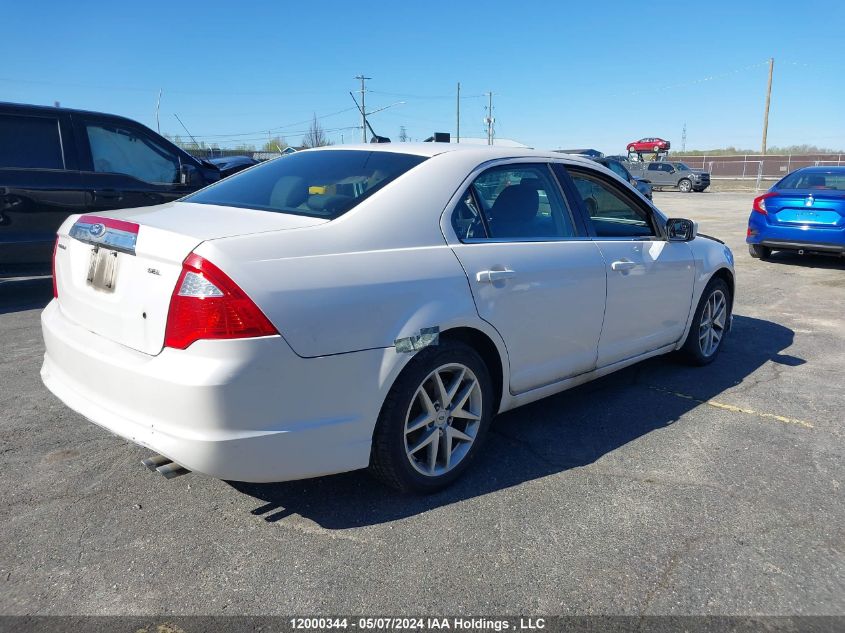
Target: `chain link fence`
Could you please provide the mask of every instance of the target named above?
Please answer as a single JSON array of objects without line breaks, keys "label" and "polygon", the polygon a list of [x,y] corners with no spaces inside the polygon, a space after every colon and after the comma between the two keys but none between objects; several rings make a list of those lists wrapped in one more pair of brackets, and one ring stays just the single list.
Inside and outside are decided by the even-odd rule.
[{"label": "chain link fence", "polygon": [[673,154],[669,159],[682,161],[692,168],[709,171],[712,179],[778,180],[787,174],[799,168],[811,166],[845,166],[845,154],[740,155],[720,156],[692,155]]}]

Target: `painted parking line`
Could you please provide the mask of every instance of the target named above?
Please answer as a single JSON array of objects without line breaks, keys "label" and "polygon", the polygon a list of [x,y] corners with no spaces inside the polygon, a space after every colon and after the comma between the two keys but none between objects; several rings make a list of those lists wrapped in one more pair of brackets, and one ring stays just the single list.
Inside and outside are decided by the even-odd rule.
[{"label": "painted parking line", "polygon": [[741,413],[772,420],[786,424],[790,424],[812,429],[815,428],[813,424],[807,421],[765,412],[761,412],[751,409],[736,406],[712,400],[704,400],[679,392],[651,385],[645,385],[650,389],[655,391],[685,399],[690,400],[716,408],[737,413]]}]

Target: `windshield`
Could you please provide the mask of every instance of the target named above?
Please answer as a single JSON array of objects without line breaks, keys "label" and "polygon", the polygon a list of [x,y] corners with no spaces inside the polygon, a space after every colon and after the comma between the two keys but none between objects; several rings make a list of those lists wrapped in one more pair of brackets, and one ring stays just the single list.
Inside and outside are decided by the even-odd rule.
[{"label": "windshield", "polygon": [[690,169],[686,164],[682,163],[675,163],[675,166],[678,171],[690,171]]},{"label": "windshield", "polygon": [[837,171],[803,171],[799,170],[788,175],[774,187],[778,189],[810,189],[845,190],[845,170]]},{"label": "windshield", "polygon": [[364,199],[404,173],[424,161],[425,157],[391,152],[358,150],[328,150],[297,153],[279,158],[225,179],[183,199],[195,203],[229,206],[333,219],[347,212]]}]

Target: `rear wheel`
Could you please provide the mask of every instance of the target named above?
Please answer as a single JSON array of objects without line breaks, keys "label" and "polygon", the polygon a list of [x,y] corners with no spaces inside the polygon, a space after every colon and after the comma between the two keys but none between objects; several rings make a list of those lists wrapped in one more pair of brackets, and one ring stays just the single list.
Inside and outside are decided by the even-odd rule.
[{"label": "rear wheel", "polygon": [[678,187],[679,191],[686,193],[691,192],[692,188],[692,184],[690,180],[686,178],[682,178],[678,183]]},{"label": "rear wheel", "polygon": [[370,469],[373,474],[387,484],[403,492],[433,492],[450,484],[468,468],[484,439],[493,414],[493,391],[488,369],[474,349],[460,342],[449,341],[421,350],[403,371],[392,388],[383,406],[374,432]]},{"label": "rear wheel", "polygon": [[749,254],[754,258],[760,259],[764,259],[768,258],[771,254],[771,248],[762,245],[756,244],[748,244]]},{"label": "rear wheel", "polygon": [[692,364],[699,365],[705,365],[710,363],[717,357],[728,329],[732,300],[730,290],[727,283],[722,278],[713,278],[705,289],[698,305],[686,340],[680,351],[683,357]]}]

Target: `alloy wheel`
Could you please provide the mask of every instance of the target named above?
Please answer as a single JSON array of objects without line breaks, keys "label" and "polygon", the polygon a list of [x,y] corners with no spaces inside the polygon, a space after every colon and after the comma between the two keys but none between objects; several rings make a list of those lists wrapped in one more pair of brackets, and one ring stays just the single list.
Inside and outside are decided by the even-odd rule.
[{"label": "alloy wheel", "polygon": [[709,296],[702,312],[699,327],[698,337],[700,352],[706,357],[712,356],[718,348],[724,335],[727,317],[727,302],[724,293],[717,289]]},{"label": "alloy wheel", "polygon": [[482,391],[478,380],[473,371],[461,363],[450,363],[434,370],[425,378],[415,392],[405,418],[404,439],[406,455],[413,468],[423,475],[430,477],[440,476],[452,470],[467,456],[480,429],[483,403]]}]

